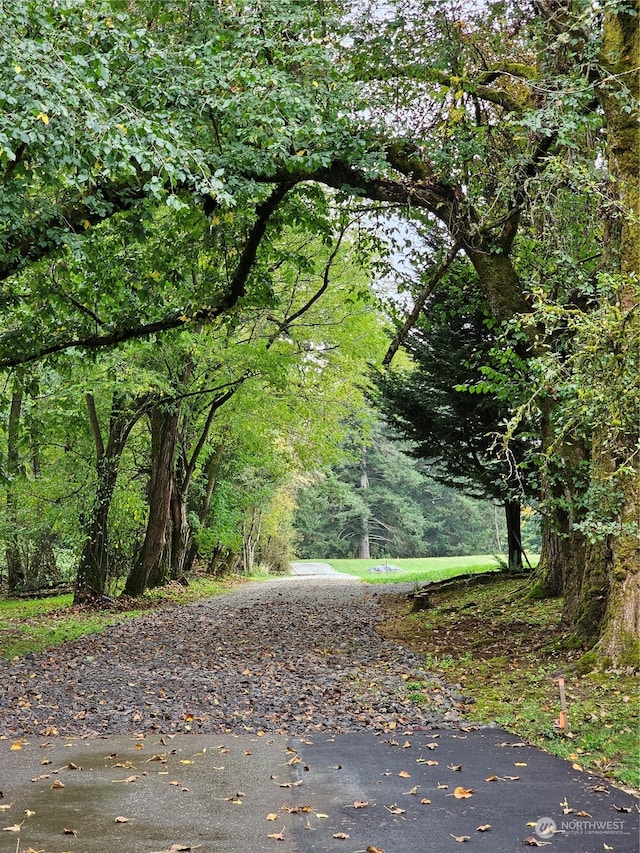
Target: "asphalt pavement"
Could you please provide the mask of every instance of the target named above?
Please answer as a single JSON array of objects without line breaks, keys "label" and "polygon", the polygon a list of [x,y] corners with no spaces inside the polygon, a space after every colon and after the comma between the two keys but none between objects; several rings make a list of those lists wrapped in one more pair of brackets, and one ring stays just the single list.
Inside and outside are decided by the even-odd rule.
[{"label": "asphalt pavement", "polygon": [[210,853],[252,853],[258,849],[288,853],[366,853],[449,853],[465,842],[470,850],[510,853],[540,845],[564,853],[638,853],[638,799],[498,729],[463,730],[397,731],[386,736],[362,733],[293,738],[269,735],[188,735],[74,740],[33,738],[0,742],[0,851],[8,853],[161,853],[194,850]]}]

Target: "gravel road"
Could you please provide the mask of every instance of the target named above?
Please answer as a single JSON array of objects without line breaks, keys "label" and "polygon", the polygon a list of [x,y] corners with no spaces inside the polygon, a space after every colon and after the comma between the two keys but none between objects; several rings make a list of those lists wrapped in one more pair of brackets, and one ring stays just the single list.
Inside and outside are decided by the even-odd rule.
[{"label": "gravel road", "polygon": [[[323,576],[285,578],[249,584],[220,597],[147,615],[107,629],[105,633],[3,665],[0,670],[0,733],[12,737],[27,734],[71,736],[144,733],[211,732],[252,733],[261,731],[297,735],[318,731],[338,732],[389,731],[395,726],[455,726],[465,709],[459,685],[450,686],[422,669],[420,658],[407,649],[381,639],[374,630],[381,619],[381,597],[409,591],[410,585],[377,586]],[[422,702],[415,704],[408,695],[417,691],[409,685],[420,680],[429,682]]]}]

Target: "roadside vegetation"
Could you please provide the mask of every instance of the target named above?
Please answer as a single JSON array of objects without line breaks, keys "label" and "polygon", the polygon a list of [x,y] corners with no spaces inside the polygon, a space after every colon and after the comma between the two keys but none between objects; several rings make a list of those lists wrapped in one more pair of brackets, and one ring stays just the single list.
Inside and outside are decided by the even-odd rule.
[{"label": "roadside vegetation", "polygon": [[[385,637],[408,645],[424,654],[426,669],[462,686],[464,694],[476,700],[464,709],[468,723],[495,724],[589,772],[594,772],[625,787],[640,788],[639,748],[638,677],[623,669],[595,670],[596,656],[566,647],[566,635],[561,621],[562,599],[530,600],[525,583],[519,580],[498,580],[488,585],[462,584],[431,594],[431,608],[413,613],[410,599],[394,598],[388,603],[387,619],[382,628]],[[559,728],[560,704],[558,678],[565,677],[568,712],[568,735]],[[415,702],[427,702],[428,693],[418,681],[408,685]]]},{"label": "roadside vegetation", "polygon": [[194,579],[188,587],[181,584],[170,584],[148,591],[139,599],[120,598],[102,609],[93,607],[73,604],[73,593],[46,598],[23,600],[0,600],[0,658],[11,659],[53,648],[78,638],[99,633],[109,626],[143,614],[147,610],[183,604],[224,593],[242,581],[233,576],[222,580],[203,578]]}]

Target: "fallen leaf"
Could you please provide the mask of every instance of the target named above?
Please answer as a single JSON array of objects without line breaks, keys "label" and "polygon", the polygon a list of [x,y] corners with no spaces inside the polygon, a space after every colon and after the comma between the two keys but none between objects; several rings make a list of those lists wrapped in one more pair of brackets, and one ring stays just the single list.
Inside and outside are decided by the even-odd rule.
[{"label": "fallen leaf", "polygon": [[72,762],[69,762],[66,769],[82,771],[82,767],[79,766]]},{"label": "fallen leaf", "polygon": [[274,821],[278,819],[278,814],[276,813],[271,813],[267,814],[266,819],[268,821]]},{"label": "fallen leaf", "polygon": [[2,804],[4,805],[0,805],[0,811],[2,811],[7,810],[11,808],[12,804]]},{"label": "fallen leaf", "polygon": [[484,824],[477,827],[476,831],[481,832],[485,832],[490,830],[492,825],[488,824]]},{"label": "fallen leaf", "polygon": [[398,815],[406,813],[406,810],[401,808],[395,803],[390,806],[385,806],[385,809],[394,815]]},{"label": "fallen leaf", "polygon": [[115,819],[115,823],[120,824],[122,824],[130,822],[130,818],[123,816],[116,816]]},{"label": "fallen leaf", "polygon": [[410,742],[409,741],[405,741],[402,746],[403,749],[409,748],[412,746]]},{"label": "fallen leaf", "polygon": [[454,789],[453,796],[457,799],[470,798],[475,792],[473,788],[467,789],[461,786],[459,786]]},{"label": "fallen leaf", "polygon": [[35,816],[36,813],[34,811],[27,809],[26,808],[24,812],[27,818],[29,818]]},{"label": "fallen leaf", "polygon": [[59,780],[55,780],[51,785],[51,789],[61,789],[65,787],[64,783],[63,782]]},{"label": "fallen leaf", "polygon": [[139,777],[138,775],[132,775],[124,779],[120,779],[112,780],[111,779],[112,783],[132,783],[136,781]]},{"label": "fallen leaf", "polygon": [[434,742],[431,742],[426,744],[426,748],[427,748],[430,750],[435,750],[438,746],[438,744]]},{"label": "fallen leaf", "polygon": [[496,775],[492,775],[488,777],[483,781],[490,782],[498,781],[500,777],[499,777]]},{"label": "fallen leaf", "polygon": [[613,804],[613,808],[618,812],[631,813],[632,809],[630,806],[620,806]]},{"label": "fallen leaf", "polygon": [[457,842],[467,842],[470,840],[470,836],[466,836],[464,835],[460,836],[456,836],[452,834],[450,834],[453,839]]},{"label": "fallen leaf", "polygon": [[431,800],[427,798],[422,798],[420,802],[422,805],[431,804]]},{"label": "fallen leaf", "polygon": [[356,800],[353,804],[353,808],[358,809],[370,806],[373,804],[371,802],[367,801]]},{"label": "fallen leaf", "polygon": [[462,765],[460,764],[450,764],[447,768],[453,771],[461,771],[462,769]]},{"label": "fallen leaf", "polygon": [[302,780],[300,780],[293,782],[281,783],[277,783],[279,787],[284,788],[291,788],[296,787],[302,784]]},{"label": "fallen leaf", "polygon": [[77,837],[78,833],[78,831],[74,829],[66,828],[63,829],[63,834],[68,835],[70,835],[74,837]]},{"label": "fallen leaf", "polygon": [[372,846],[368,846],[366,849],[366,853],[385,853],[385,851],[381,848],[376,847]]},{"label": "fallen leaf", "polygon": [[438,789],[443,790],[444,790],[448,789],[448,785],[443,783],[438,783],[437,786]]},{"label": "fallen leaf", "polygon": [[551,842],[540,841],[533,836],[530,836],[524,839],[524,843],[530,846],[540,847],[545,846],[551,845]]},{"label": "fallen leaf", "polygon": [[402,792],[406,795],[416,795],[420,786],[418,785],[414,785],[409,791],[405,792]]},{"label": "fallen leaf", "polygon": [[519,767],[526,767],[528,763],[524,762],[516,762],[515,761],[514,766]]},{"label": "fallen leaf", "polygon": [[325,819],[329,817],[329,815],[322,813],[316,813],[316,817],[320,819]]},{"label": "fallen leaf", "polygon": [[20,750],[24,747],[22,747],[22,742],[18,741],[11,744],[10,751],[13,751]]},{"label": "fallen leaf", "polygon": [[280,841],[284,841],[284,829],[279,833],[272,833],[267,835],[268,838],[274,839]]},{"label": "fallen leaf", "polygon": [[403,770],[398,773],[398,775],[399,777],[404,778],[411,778],[411,774],[406,771],[407,770]]},{"label": "fallen leaf", "polygon": [[502,778],[512,781],[519,781],[521,777],[519,776],[514,776],[506,775]]},{"label": "fallen leaf", "polygon": [[15,824],[10,826],[4,827],[2,831],[15,832],[19,832],[21,828],[22,824],[22,823],[18,824]]},{"label": "fallen leaf", "polygon": [[349,838],[350,836],[346,833],[342,832],[338,832],[333,834],[333,838],[345,840]]}]

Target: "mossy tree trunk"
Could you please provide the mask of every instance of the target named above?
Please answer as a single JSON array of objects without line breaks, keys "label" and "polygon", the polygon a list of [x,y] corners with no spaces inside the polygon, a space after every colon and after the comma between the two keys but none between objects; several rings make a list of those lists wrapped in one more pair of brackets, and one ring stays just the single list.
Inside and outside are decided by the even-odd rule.
[{"label": "mossy tree trunk", "polygon": [[[612,183],[618,197],[621,220],[616,245],[608,247],[609,256],[616,261],[617,270],[627,284],[622,293],[621,306],[626,312],[627,345],[638,348],[640,340],[640,318],[631,282],[640,273],[640,191],[638,181],[638,165],[640,161],[640,132],[637,107],[640,96],[640,33],[636,3],[627,3],[605,15],[603,26],[602,62],[609,76],[600,84],[599,95],[606,119],[609,160]],[[640,667],[640,539],[638,529],[640,514],[640,472],[637,454],[614,482],[620,504],[615,533],[589,551],[586,567],[594,566],[597,577],[606,577],[608,593],[598,648],[601,655],[619,667]],[[627,448],[639,446],[640,408],[636,396],[628,401],[636,409],[635,434],[621,436],[621,448],[612,448],[605,435],[596,435],[594,441],[594,476],[601,483],[611,482],[610,474],[627,456]]]}]

